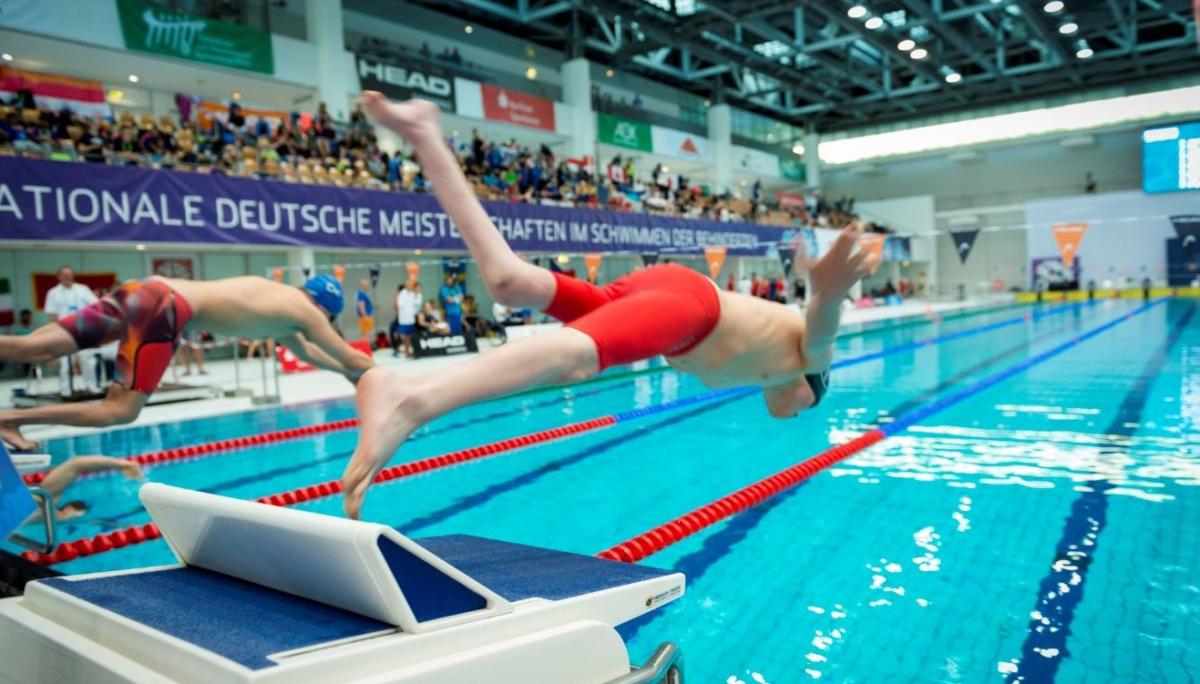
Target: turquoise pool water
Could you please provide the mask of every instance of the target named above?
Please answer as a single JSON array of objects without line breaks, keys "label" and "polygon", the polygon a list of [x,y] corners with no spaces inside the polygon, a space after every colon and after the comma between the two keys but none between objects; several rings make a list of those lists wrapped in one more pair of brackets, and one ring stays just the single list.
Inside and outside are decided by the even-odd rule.
[{"label": "turquoise pool water", "polygon": [[[681,645],[691,682],[920,681],[1191,682],[1200,670],[1200,541],[1196,521],[1200,515],[1200,322],[1194,301],[1169,301],[943,411],[763,504],[678,543],[643,562],[687,573],[688,594],[672,606],[622,629],[637,661],[664,640]],[[377,486],[369,494],[365,516],[416,536],[464,532],[593,554],[880,424],[1032,357],[1139,306],[1140,302],[1108,301],[1062,308],[998,310],[945,320],[851,330],[839,343],[839,359],[882,356],[837,370],[826,403],[795,421],[771,420],[756,395],[697,404],[568,439]],[[400,462],[702,393],[700,384],[667,370],[547,391],[472,407],[433,423],[396,456]],[[249,499],[339,477],[354,442],[353,430],[154,467],[148,479]],[[348,401],[246,413],[52,443],[55,456],[98,452],[122,455],[350,417]],[[85,480],[67,495],[93,503],[89,518],[63,526],[68,540],[149,520],[135,501],[136,484],[109,477]],[[61,564],[59,570],[73,573],[171,562],[166,546],[159,540]],[[1055,312],[960,339],[885,353],[931,336],[970,330],[1035,311]],[[341,501],[333,497],[303,505],[306,509],[338,515]]]}]

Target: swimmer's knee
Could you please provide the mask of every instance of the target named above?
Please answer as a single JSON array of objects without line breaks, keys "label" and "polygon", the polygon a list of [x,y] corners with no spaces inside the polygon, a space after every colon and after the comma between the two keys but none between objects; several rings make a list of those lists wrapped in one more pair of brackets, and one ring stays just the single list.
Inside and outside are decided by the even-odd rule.
[{"label": "swimmer's knee", "polygon": [[485,286],[489,294],[496,302],[507,306],[517,303],[525,289],[519,271],[515,269],[505,269],[499,273],[485,280]]},{"label": "swimmer's knee", "polygon": [[137,394],[115,384],[101,404],[104,409],[104,417],[107,423],[113,425],[123,425],[131,423],[139,416],[142,406]]},{"label": "swimmer's knee", "polygon": [[599,358],[594,343],[588,338],[585,344],[573,345],[564,352],[565,357],[559,380],[562,383],[569,383],[580,382],[592,379],[599,373]]}]

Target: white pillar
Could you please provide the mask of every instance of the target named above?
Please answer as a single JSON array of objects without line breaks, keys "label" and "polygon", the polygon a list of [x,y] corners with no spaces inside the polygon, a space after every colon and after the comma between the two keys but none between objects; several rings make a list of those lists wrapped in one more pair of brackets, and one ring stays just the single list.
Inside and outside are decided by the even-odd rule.
[{"label": "white pillar", "polygon": [[814,130],[810,130],[805,134],[804,143],[804,158],[806,170],[806,186],[810,188],[819,188],[821,185],[821,165],[818,151],[820,139],[818,134]]},{"label": "white pillar", "polygon": [[348,121],[351,108],[351,103],[356,94],[358,86],[353,59],[346,51],[345,46],[341,0],[306,0],[305,9],[308,42],[313,45],[317,55],[316,87],[318,101],[325,102],[332,117],[337,121]]},{"label": "white pillar", "polygon": [[313,248],[289,248],[287,251],[287,258],[288,274],[286,279],[296,285],[301,285],[305,279],[304,273],[301,269],[305,268],[309,269],[310,276],[315,274],[315,257]]},{"label": "white pillar", "polygon": [[[569,154],[573,157],[586,157],[597,158],[596,145],[597,136],[595,115],[592,105],[592,95],[591,66],[588,60],[581,58],[575,58],[565,62],[562,68],[563,90],[563,98],[569,112],[570,126]],[[599,169],[597,160],[596,172]]]},{"label": "white pillar", "polygon": [[713,171],[712,186],[714,194],[722,194],[733,189],[732,128],[732,110],[729,104],[721,103],[709,107],[707,118],[709,143],[712,150]]}]

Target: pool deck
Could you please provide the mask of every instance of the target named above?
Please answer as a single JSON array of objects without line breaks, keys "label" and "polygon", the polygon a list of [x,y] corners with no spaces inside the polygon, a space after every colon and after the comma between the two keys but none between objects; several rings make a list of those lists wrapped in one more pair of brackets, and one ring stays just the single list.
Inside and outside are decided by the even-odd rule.
[{"label": "pool deck", "polygon": [[[132,425],[145,425],[180,421],[246,411],[264,407],[254,404],[250,396],[194,400],[147,406]],[[325,400],[348,398],[353,395],[353,386],[333,373],[325,371],[312,371],[278,376],[283,405]],[[930,313],[942,313],[992,306],[1012,301],[1011,295],[994,298],[982,298],[956,302],[930,302],[911,300],[896,306],[849,310],[843,314],[843,324],[868,323]],[[209,375],[182,377],[182,363],[176,363],[176,377],[169,371],[166,380],[215,386],[226,391],[232,391],[237,387],[233,361],[223,360],[204,364]],[[379,365],[394,369],[402,374],[426,373],[463,360],[466,356],[458,356],[412,360],[393,357],[389,349],[375,352],[375,360]],[[91,433],[104,429],[61,426],[28,426],[22,432],[30,439],[42,440]],[[259,359],[247,360],[240,361],[241,387],[263,395],[262,364]],[[13,390],[25,386],[22,380],[0,380],[0,407],[10,407]],[[57,378],[47,377],[40,383],[41,392],[57,390]],[[489,341],[480,340],[480,353],[487,354],[495,348]],[[267,389],[273,391],[273,379],[268,372]]]}]

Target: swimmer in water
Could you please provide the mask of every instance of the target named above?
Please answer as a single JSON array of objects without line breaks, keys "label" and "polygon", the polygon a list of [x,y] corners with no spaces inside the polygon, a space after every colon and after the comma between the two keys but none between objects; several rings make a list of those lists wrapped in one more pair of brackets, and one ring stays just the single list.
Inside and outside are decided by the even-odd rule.
[{"label": "swimmer in water", "polygon": [[0,335],[0,361],[42,363],[119,340],[116,376],[104,399],[98,402],[72,403],[0,412],[0,437],[22,452],[38,447],[20,434],[20,425],[47,424],[100,427],[131,422],[138,416],[151,393],[158,387],[186,330],[203,330],[231,336],[276,339],[301,359],[320,368],[337,371],[354,383],[374,363],[370,357],[348,346],[330,323],[343,309],[344,299],[341,283],[327,274],[310,277],[300,289],[262,278],[247,276],[205,282],[154,277],[127,283],[100,300],[24,336]]},{"label": "swimmer in water", "polygon": [[[143,475],[141,468],[136,462],[105,456],[96,455],[74,457],[50,471],[38,486],[52,496],[56,515],[56,520],[60,522],[82,516],[91,508],[87,502],[77,500],[61,503],[62,494],[80,477],[89,474],[119,470],[129,479],[142,479]],[[40,514],[35,514],[29,522],[40,519]]]},{"label": "swimmer in water", "polygon": [[855,247],[860,234],[857,225],[842,232],[822,259],[809,266],[814,295],[803,318],[781,304],[721,290],[712,280],[686,267],[666,263],[629,274],[603,287],[534,266],[516,256],[477,199],[444,138],[436,105],[422,100],[393,104],[378,92],[365,92],[360,99],[368,116],[413,144],[424,173],[476,262],[488,292],[498,302],[516,308],[535,308],[566,323],[562,329],[512,342],[492,352],[425,375],[402,377],[380,367],[366,372],[357,387],[360,439],[342,479],[346,515],[357,519],[369,484],[413,431],[432,420],[465,405],[539,385],[583,381],[608,367],[664,355],[673,368],[696,375],[707,387],[760,386],[770,415],[786,419],[819,402],[825,391],[842,302],[850,288],[877,265],[877,257]]}]

